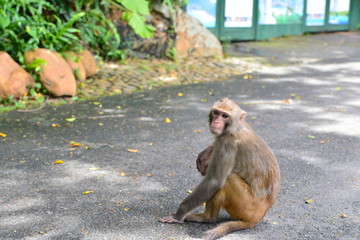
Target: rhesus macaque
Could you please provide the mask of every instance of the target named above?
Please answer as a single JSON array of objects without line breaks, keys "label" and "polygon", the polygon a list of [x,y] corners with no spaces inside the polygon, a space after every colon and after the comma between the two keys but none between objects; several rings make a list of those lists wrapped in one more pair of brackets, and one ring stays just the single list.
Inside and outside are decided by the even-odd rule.
[{"label": "rhesus macaque", "polygon": [[[180,223],[184,221],[203,222],[215,222],[221,208],[225,208],[235,221],[226,222],[205,233],[205,240],[211,240],[219,238],[230,232],[253,227],[261,221],[268,210],[276,201],[280,183],[280,174],[278,164],[273,153],[266,143],[259,137],[245,121],[246,113],[233,101],[225,97],[214,104],[209,114],[210,131],[215,135],[215,143],[198,155],[197,164],[199,171],[206,176],[189,196],[183,200],[175,214],[171,216],[160,218],[159,221],[165,223]],[[206,208],[203,214],[194,214],[190,212],[201,204],[206,201]]]}]

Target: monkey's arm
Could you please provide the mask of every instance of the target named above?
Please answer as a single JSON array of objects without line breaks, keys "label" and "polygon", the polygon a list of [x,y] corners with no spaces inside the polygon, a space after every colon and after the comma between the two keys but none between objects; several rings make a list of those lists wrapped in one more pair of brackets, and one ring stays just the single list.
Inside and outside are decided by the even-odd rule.
[{"label": "monkey's arm", "polygon": [[231,173],[233,169],[235,164],[236,150],[236,146],[230,141],[225,141],[225,144],[219,143],[214,146],[213,152],[213,156],[211,160],[205,177],[202,182],[198,185],[188,197],[183,200],[179,207],[177,211],[172,217],[179,222],[183,222],[185,215],[195,208],[199,206],[204,202],[206,202],[212,198],[217,191],[223,187],[228,177]]}]

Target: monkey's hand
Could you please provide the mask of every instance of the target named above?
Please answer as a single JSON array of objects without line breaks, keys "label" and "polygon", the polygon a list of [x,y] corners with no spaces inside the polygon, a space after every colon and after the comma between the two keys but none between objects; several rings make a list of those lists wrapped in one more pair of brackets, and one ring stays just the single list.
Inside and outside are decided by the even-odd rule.
[{"label": "monkey's hand", "polygon": [[206,173],[210,158],[210,156],[213,150],[213,146],[210,146],[208,147],[200,153],[199,154],[196,161],[198,171],[203,175],[207,174]]},{"label": "monkey's hand", "polygon": [[163,217],[159,219],[159,222],[166,223],[180,223],[184,222],[177,219],[172,216],[167,216],[169,217]]}]

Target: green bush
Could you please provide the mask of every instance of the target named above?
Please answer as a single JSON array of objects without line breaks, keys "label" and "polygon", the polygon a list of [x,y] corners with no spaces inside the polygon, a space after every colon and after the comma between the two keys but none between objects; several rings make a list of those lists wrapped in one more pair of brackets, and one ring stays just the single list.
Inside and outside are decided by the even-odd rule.
[{"label": "green bush", "polygon": [[82,0],[74,1],[66,0],[62,1],[52,0],[0,0],[0,50],[8,52],[19,63],[24,64],[24,53],[32,49],[39,48],[47,48],[58,52],[69,51],[67,50],[76,51],[80,50],[85,46],[105,59],[115,59],[124,58],[124,54],[119,48],[120,42],[120,38],[113,23],[107,18],[111,4],[115,5],[121,8],[124,12],[123,19],[127,21],[137,34],[144,38],[148,38],[153,36],[154,28],[145,23],[145,16],[150,14],[150,3],[146,0]]}]

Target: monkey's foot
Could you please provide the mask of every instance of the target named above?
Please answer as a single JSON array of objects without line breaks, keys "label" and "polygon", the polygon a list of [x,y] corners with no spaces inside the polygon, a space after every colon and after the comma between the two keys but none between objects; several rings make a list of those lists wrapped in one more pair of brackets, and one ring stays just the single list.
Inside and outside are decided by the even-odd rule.
[{"label": "monkey's foot", "polygon": [[223,237],[225,234],[219,232],[214,229],[211,230],[208,231],[207,230],[203,236],[203,239],[206,240],[213,240]]},{"label": "monkey's foot", "polygon": [[159,222],[166,223],[182,223],[182,222],[176,219],[172,216],[167,216],[169,217],[163,217],[158,219]]}]

